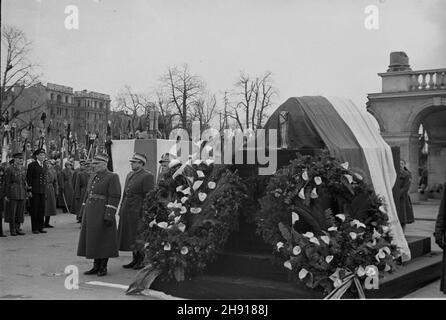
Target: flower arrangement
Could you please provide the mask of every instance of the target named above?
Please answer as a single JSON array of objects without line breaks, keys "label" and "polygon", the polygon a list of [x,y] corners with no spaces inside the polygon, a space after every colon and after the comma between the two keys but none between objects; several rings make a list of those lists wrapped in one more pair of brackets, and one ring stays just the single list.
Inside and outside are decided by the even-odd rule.
[{"label": "flower arrangement", "polygon": [[144,248],[147,266],[139,272],[135,280],[128,289],[127,294],[135,294],[147,289],[156,278],[166,281],[182,281],[202,272],[208,263],[214,260],[218,252],[223,249],[228,237],[236,226],[239,212],[246,192],[237,173],[232,173],[223,166],[214,165],[212,160],[190,160],[183,164],[177,159],[170,161],[169,168],[155,190],[148,194],[145,200],[144,213],[142,221],[141,244]]},{"label": "flower arrangement", "polygon": [[261,209],[256,217],[258,231],[268,243],[272,245],[277,256],[296,281],[300,281],[311,288],[322,290],[329,298],[340,297],[349,289],[364,298],[363,288],[361,284],[366,277],[378,273],[395,270],[395,259],[398,255],[397,249],[391,242],[385,209],[383,202],[365,182],[362,176],[349,168],[348,163],[342,163],[325,154],[318,157],[300,156],[285,167],[279,170],[271,179],[267,187],[266,194],[260,201]]}]

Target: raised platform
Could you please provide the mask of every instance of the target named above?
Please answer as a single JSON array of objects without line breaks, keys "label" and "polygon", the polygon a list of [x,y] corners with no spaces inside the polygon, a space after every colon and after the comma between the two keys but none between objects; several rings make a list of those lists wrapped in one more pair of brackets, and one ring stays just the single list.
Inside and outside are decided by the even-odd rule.
[{"label": "raised platform", "polygon": [[[207,268],[205,275],[180,283],[173,282],[169,283],[157,281],[153,284],[153,288],[178,297],[193,299],[322,299],[323,293],[313,291],[298,283],[293,283],[288,279],[288,275],[283,266],[277,264],[272,255],[263,253],[226,252],[221,254],[217,260]],[[366,291],[366,297],[371,298],[400,298],[439,278],[441,273],[442,254],[438,253],[430,253],[431,249],[430,237],[407,237],[412,254],[412,261],[400,267],[392,274],[387,274],[380,282],[380,290]]]}]

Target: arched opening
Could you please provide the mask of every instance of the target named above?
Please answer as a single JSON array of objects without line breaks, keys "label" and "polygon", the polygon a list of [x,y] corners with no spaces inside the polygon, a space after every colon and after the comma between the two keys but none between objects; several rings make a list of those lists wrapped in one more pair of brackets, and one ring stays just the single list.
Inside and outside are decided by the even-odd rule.
[{"label": "arched opening", "polygon": [[418,157],[417,168],[419,178],[417,182],[421,193],[428,197],[436,198],[441,196],[442,186],[446,180],[446,105],[440,105],[438,106],[430,106],[425,108],[416,116],[412,122],[412,132],[418,134],[417,159]]}]

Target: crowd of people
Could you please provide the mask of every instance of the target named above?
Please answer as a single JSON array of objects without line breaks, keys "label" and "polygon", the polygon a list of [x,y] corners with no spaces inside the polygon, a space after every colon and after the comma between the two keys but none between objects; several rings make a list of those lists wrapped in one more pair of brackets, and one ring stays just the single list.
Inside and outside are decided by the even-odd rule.
[{"label": "crowd of people", "polygon": [[51,159],[47,157],[44,149],[38,149],[33,154],[33,158],[25,164],[23,154],[19,153],[13,154],[10,161],[3,163],[0,167],[0,194],[1,198],[0,209],[0,237],[6,237],[7,233],[3,229],[3,221],[9,225],[9,236],[22,236],[26,234],[22,228],[25,215],[29,214],[31,218],[31,233],[36,234],[43,234],[48,232],[44,229],[54,228],[50,223],[51,216],[55,216],[60,211],[76,214],[78,222],[81,222],[80,210],[82,198],[84,197],[89,177],[92,172],[88,161],[81,159],[79,168],[74,169],[73,161],[67,159],[62,170],[60,159]]}]

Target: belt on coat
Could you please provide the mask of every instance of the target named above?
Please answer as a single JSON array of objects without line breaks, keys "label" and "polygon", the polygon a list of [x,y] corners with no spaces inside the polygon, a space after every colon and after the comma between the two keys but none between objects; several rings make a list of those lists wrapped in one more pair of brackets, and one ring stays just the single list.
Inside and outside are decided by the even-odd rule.
[{"label": "belt on coat", "polygon": [[93,199],[106,200],[106,196],[97,194],[90,194],[89,197],[89,199]]},{"label": "belt on coat", "polygon": [[129,198],[144,198],[145,196],[144,194],[128,193],[124,193],[124,197]]}]

